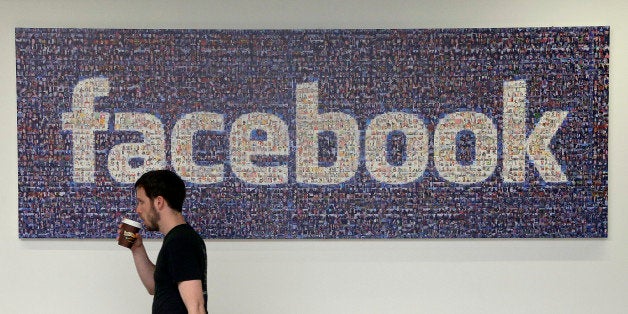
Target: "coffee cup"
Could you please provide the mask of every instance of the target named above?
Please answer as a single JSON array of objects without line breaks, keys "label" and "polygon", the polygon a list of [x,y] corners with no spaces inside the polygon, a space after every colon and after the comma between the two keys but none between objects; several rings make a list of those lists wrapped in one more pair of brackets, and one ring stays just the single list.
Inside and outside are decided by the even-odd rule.
[{"label": "coffee cup", "polygon": [[130,219],[123,219],[121,226],[121,233],[118,239],[118,244],[125,247],[130,248],[134,243],[138,235],[136,235],[141,228],[141,223],[137,222]]}]

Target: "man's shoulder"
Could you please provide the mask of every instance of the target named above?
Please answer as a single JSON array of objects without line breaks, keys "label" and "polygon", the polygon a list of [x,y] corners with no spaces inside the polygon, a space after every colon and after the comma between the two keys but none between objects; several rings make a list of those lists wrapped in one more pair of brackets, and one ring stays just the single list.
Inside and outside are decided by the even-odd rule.
[{"label": "man's shoulder", "polygon": [[175,227],[169,232],[167,236],[168,240],[194,239],[201,239],[202,241],[202,237],[193,229],[193,227],[186,223],[187,224],[182,224]]}]

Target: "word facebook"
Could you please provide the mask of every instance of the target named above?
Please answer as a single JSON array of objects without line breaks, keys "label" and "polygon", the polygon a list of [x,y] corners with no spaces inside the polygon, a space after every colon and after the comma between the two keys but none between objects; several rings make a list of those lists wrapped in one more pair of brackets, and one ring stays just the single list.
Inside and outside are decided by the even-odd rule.
[{"label": "word facebook", "polygon": [[[296,85],[295,152],[295,176],[297,184],[332,185],[348,181],[355,175],[360,163],[360,132],[356,119],[343,112],[319,112],[318,83],[305,83]],[[568,180],[549,148],[551,141],[567,116],[567,111],[545,111],[528,136],[526,128],[526,82],[521,80],[503,82],[502,170],[501,175],[503,182],[517,183],[525,182],[527,157],[545,182],[564,182]],[[425,124],[418,115],[401,112],[388,112],[374,117],[365,128],[363,152],[364,165],[373,179],[383,183],[397,185],[410,183],[422,177],[427,165],[429,156],[429,135]],[[448,114],[438,121],[433,136],[433,161],[438,174],[447,181],[459,184],[470,184],[484,181],[494,173],[498,159],[498,131],[490,117],[478,112],[465,111]],[[232,124],[228,133],[230,168],[237,178],[248,183],[257,185],[286,184],[289,179],[289,167],[285,163],[260,165],[252,161],[255,156],[290,156],[289,125],[277,115],[259,112],[252,112],[239,116]],[[73,90],[71,112],[62,113],[63,130],[71,131],[73,144],[73,181],[81,183],[93,183],[95,170],[95,132],[108,130],[110,113],[94,111],[95,98],[109,96],[109,82],[107,78],[98,77],[79,81]],[[162,121],[153,114],[134,112],[114,113],[114,130],[140,132],[144,142],[116,144],[108,153],[108,171],[117,182],[132,183],[145,171],[166,167],[166,137]],[[184,180],[198,184],[212,184],[224,181],[225,165],[220,162],[202,166],[193,159],[193,137],[200,131],[226,133],[223,114],[213,112],[193,112],[185,115],[175,123],[170,139],[172,167]],[[472,162],[463,164],[456,159],[458,133],[473,132],[475,139],[475,154]],[[319,136],[323,133],[334,133],[336,140],[336,160],[329,165],[319,163]],[[405,157],[401,163],[391,164],[387,159],[389,134],[402,133],[405,138]],[[267,135],[261,139],[251,135],[260,130]],[[131,161],[139,159],[143,161],[139,166]]]}]

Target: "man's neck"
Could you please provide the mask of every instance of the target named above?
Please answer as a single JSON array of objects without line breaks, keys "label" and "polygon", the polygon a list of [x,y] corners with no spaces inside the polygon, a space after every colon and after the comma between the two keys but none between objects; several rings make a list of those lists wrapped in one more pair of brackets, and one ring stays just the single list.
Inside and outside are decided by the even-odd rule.
[{"label": "man's neck", "polygon": [[168,214],[162,216],[162,223],[160,223],[160,230],[159,230],[162,234],[166,235],[175,227],[179,225],[185,224],[186,222],[183,216],[180,212],[173,211],[172,213]]}]

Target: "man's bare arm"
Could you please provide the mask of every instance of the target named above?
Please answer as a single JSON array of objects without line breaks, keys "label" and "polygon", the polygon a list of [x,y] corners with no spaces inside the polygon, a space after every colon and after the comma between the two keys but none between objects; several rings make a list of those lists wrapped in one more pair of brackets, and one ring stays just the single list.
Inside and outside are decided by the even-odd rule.
[{"label": "man's bare arm", "polygon": [[200,314],[205,314],[205,305],[202,284],[201,280],[189,280],[178,283],[178,287],[180,294],[189,313]]}]

